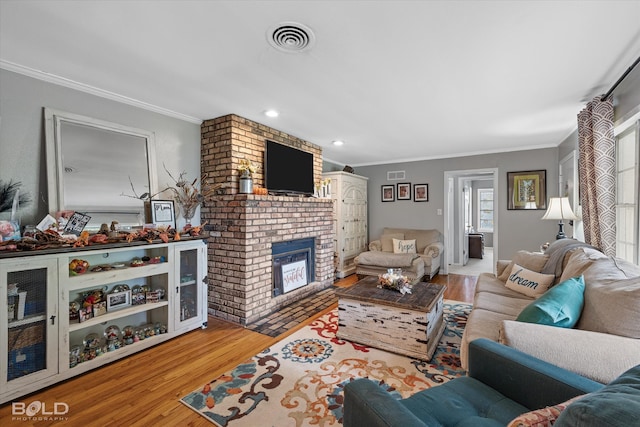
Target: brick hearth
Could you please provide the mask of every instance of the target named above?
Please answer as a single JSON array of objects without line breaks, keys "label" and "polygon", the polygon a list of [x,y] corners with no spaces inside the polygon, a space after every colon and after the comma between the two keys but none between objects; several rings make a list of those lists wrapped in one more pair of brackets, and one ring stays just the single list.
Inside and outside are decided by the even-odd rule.
[{"label": "brick hearth", "polygon": [[[209,226],[208,253],[208,306],[210,314],[244,325],[248,325],[281,308],[330,286],[334,280],[333,204],[331,200],[302,197],[266,196],[238,194],[237,167],[240,159],[246,158],[261,166],[263,161],[264,143],[267,139],[314,153],[314,178],[321,180],[322,154],[320,147],[265,126],[234,115],[219,118],[205,121],[202,126],[202,169],[213,181],[224,185],[223,192],[215,203],[209,204],[201,209],[202,221],[207,221]],[[315,238],[315,282],[273,298],[271,243],[310,237]],[[253,177],[255,185],[263,185],[262,167]]]}]

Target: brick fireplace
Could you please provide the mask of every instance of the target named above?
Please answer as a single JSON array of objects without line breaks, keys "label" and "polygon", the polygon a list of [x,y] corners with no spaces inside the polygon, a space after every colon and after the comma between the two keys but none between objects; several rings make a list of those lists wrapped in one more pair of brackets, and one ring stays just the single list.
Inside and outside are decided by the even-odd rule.
[{"label": "brick fireplace", "polygon": [[[246,158],[262,166],[265,139],[267,139],[314,153],[314,177],[320,181],[322,169],[322,155],[320,147],[236,115],[230,115],[206,121],[202,124],[202,170],[215,182],[225,185],[216,202],[201,208],[202,221],[208,222],[208,309],[210,314],[245,326],[289,304],[330,286],[334,281],[333,203],[330,199],[242,194],[238,194],[238,175],[236,171],[240,159]],[[296,242],[307,239],[313,242],[313,258],[310,283],[282,293],[274,290],[272,245],[286,242]],[[262,168],[254,176],[254,185],[263,186]]]}]

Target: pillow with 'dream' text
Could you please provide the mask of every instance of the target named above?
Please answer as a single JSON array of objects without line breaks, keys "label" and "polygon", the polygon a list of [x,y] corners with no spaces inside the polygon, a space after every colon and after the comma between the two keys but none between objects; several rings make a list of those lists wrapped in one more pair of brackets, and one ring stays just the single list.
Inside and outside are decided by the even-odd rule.
[{"label": "pillow with 'dream' text", "polygon": [[514,264],[508,277],[506,283],[506,287],[523,294],[532,297],[537,298],[544,294],[552,284],[555,278],[553,274],[545,274],[534,272],[523,267],[518,264]]}]

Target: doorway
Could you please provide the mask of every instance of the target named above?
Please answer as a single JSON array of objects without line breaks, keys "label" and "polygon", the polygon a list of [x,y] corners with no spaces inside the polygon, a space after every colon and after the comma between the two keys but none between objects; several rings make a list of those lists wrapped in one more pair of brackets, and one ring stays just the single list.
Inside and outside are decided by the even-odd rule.
[{"label": "doorway", "polygon": [[[491,269],[485,271],[495,271],[494,257],[498,252],[498,195],[498,169],[494,168],[466,170],[445,171],[444,180],[446,199],[444,205],[444,239],[446,248],[443,269],[443,274],[449,274],[450,267],[458,274],[465,274],[464,270],[469,260],[469,234],[478,232],[483,234],[486,249],[483,258],[483,265],[491,265]],[[480,225],[478,189],[492,189],[493,201],[493,222],[491,231],[486,228],[487,224]],[[476,275],[475,271],[468,274]],[[488,194],[484,190],[482,194]]]}]

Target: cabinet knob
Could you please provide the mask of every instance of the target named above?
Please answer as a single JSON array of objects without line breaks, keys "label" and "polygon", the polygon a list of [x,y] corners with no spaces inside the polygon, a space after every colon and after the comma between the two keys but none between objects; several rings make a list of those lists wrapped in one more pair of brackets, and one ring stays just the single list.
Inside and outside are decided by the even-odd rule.
[{"label": "cabinet knob", "polygon": [[53,325],[55,325],[55,320],[56,316],[54,315],[53,314],[50,318],[52,326]]}]

